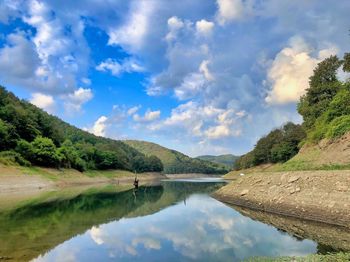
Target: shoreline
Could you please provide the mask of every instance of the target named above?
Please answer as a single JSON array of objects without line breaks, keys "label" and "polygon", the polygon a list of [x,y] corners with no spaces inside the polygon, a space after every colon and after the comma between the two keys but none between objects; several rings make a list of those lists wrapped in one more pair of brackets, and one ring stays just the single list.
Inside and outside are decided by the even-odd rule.
[{"label": "shoreline", "polygon": [[335,170],[333,171],[303,171],[254,173],[243,176],[239,176],[234,180],[214,193],[213,197],[225,203],[250,209],[280,215],[345,227],[350,228],[350,170]]}]

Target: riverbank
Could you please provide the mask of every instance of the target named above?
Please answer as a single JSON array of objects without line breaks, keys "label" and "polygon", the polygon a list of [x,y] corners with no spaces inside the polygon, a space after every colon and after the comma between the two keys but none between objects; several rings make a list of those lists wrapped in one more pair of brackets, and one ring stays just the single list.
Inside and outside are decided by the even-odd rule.
[{"label": "riverbank", "polygon": [[231,183],[223,187],[214,193],[214,197],[223,202],[252,209],[298,218],[326,223],[350,228],[350,170],[335,170],[333,171],[302,171],[280,172],[271,172],[251,173],[243,176],[237,175],[225,176],[226,179],[234,179]]}]

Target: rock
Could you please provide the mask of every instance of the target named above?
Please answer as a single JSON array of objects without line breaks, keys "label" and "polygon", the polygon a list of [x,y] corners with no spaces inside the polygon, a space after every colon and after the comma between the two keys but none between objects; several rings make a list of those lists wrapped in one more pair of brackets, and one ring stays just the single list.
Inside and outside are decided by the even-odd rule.
[{"label": "rock", "polygon": [[294,194],[295,193],[295,189],[293,188],[290,190],[290,194]]},{"label": "rock", "polygon": [[295,192],[300,192],[301,190],[300,186],[299,188],[298,186],[295,190]]},{"label": "rock", "polygon": [[333,208],[334,207],[336,202],[335,201],[331,201],[329,205],[328,203],[328,207],[330,208]]},{"label": "rock", "polygon": [[299,179],[301,177],[299,176],[293,176],[288,179],[288,183],[293,183]]},{"label": "rock", "polygon": [[239,194],[242,196],[246,195],[246,193],[247,195],[249,191],[250,190],[246,189],[244,190]]},{"label": "rock", "polygon": [[345,192],[348,191],[348,186],[347,186],[344,184],[337,183],[336,186],[336,190],[341,192]]}]

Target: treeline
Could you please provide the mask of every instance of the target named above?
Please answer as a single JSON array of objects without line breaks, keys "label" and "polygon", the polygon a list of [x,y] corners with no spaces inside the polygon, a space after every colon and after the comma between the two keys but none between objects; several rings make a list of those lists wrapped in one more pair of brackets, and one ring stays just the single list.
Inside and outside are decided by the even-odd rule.
[{"label": "treeline", "polygon": [[284,162],[288,160],[298,153],[299,150],[298,145],[306,136],[305,132],[301,125],[297,125],[289,122],[281,128],[273,130],[267,135],[259,140],[256,145],[254,149],[250,152],[240,157],[235,163],[235,168],[238,169],[248,168],[262,164],[269,163],[273,163]]},{"label": "treeline", "polygon": [[318,64],[309,80],[309,86],[304,96],[302,96],[298,105],[298,112],[303,118],[302,126],[288,123],[281,128],[273,130],[266,136],[260,139],[252,151],[240,157],[235,164],[235,169],[241,169],[255,166],[266,163],[271,163],[284,162],[288,160],[298,153],[300,146],[306,143],[316,143],[324,138],[333,139],[341,136],[350,131],[350,82],[348,78],[345,82],[340,81],[337,77],[338,70],[341,68],[344,72],[350,73],[350,53],[346,53],[342,60],[335,56],[331,56]]},{"label": "treeline", "polygon": [[176,157],[176,161],[164,167],[164,172],[169,174],[186,173],[192,173],[213,174],[224,174],[226,173],[230,170],[224,166],[224,165],[203,160],[199,159],[194,159],[175,151],[172,152],[174,153]]},{"label": "treeline", "polygon": [[157,172],[163,170],[163,166],[160,160],[154,156],[146,156],[123,142],[96,136],[70,125],[23,100],[19,100],[16,96],[0,87],[0,161],[13,163],[14,162],[24,165],[36,165],[50,167],[55,167],[74,168],[81,171],[89,169],[120,169],[140,172],[153,171]]}]

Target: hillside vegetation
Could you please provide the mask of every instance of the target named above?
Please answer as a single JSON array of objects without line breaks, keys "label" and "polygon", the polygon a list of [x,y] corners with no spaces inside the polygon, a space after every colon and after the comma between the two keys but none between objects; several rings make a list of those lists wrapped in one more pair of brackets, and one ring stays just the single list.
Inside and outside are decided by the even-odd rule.
[{"label": "hillside vegetation", "polygon": [[198,159],[199,159],[216,163],[225,165],[228,169],[232,169],[236,160],[240,157],[230,154],[223,154],[225,155],[220,155],[216,156],[212,155],[204,155],[196,157]]},{"label": "hillside vegetation", "polygon": [[139,151],[147,156],[154,155],[160,159],[164,167],[164,172],[169,174],[182,173],[193,173],[216,174],[222,174],[227,172],[228,170],[224,165],[203,160],[199,159],[192,158],[177,151],[166,148],[161,146],[154,143],[142,141],[130,140],[126,140],[125,143]]},{"label": "hillside vegetation", "polygon": [[68,124],[56,117],[51,115],[31,104],[23,100],[21,100],[11,93],[0,87],[0,162],[4,164],[18,164],[27,166],[34,165],[49,167],[56,167],[73,168],[81,171],[98,169],[96,170],[118,169],[141,172],[152,171],[161,171],[163,168],[161,161],[156,157],[151,155],[146,156],[123,142],[96,136]]},{"label": "hillside vegetation", "polygon": [[342,61],[337,56],[332,56],[319,63],[310,79],[306,94],[302,96],[298,104],[298,112],[303,118],[302,126],[288,123],[281,128],[273,130],[266,136],[260,139],[252,151],[244,155],[237,160],[235,165],[235,169],[239,170],[253,167],[258,165],[270,163],[286,163],[278,168],[283,169],[309,169],[338,168],[350,166],[349,152],[350,140],[349,142],[350,122],[350,83],[349,79],[343,82],[337,78],[338,69],[342,69],[346,73],[350,73],[350,53],[346,53]]}]

